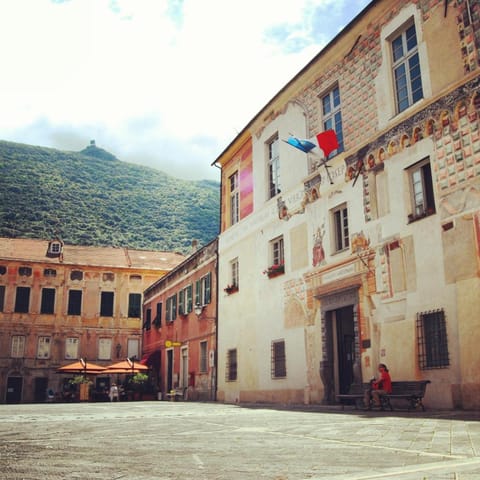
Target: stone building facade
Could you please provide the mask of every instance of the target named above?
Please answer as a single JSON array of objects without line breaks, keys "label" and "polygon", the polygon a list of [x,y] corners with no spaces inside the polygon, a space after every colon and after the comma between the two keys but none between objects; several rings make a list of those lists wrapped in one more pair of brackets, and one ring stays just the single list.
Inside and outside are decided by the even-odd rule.
[{"label": "stone building facade", "polygon": [[61,400],[66,375],[56,373],[58,368],[82,359],[104,366],[129,357],[141,358],[142,297],[144,289],[184,260],[184,255],[169,252],[132,250],[123,248],[89,247],[64,245],[58,238],[51,241],[1,238],[0,243],[0,401],[6,403],[45,402],[47,390],[52,389]]},{"label": "stone building facade", "polygon": [[[387,364],[394,380],[430,380],[425,404],[442,408],[478,408],[480,404],[479,336],[480,306],[480,186],[479,87],[480,7],[479,2],[407,1],[379,0],[373,1],[305,67],[252,120],[213,163],[222,168],[222,217],[219,241],[219,285],[237,283],[235,295],[219,296],[218,398],[228,402],[246,401],[335,403],[335,394],[346,392],[351,384],[370,380],[379,362]],[[334,128],[339,145],[327,158],[318,149],[306,152],[292,146],[297,140],[308,139]]]}]

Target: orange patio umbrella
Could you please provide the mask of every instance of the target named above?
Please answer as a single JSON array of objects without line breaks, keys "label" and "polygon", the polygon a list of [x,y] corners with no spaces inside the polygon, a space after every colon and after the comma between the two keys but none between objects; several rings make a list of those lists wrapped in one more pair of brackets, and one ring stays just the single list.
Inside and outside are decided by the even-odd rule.
[{"label": "orange patio umbrella", "polygon": [[81,358],[79,361],[61,367],[57,369],[57,373],[77,373],[92,374],[103,373],[105,368],[96,364],[87,361]]},{"label": "orange patio umbrella", "polygon": [[145,373],[149,371],[149,367],[140,363],[141,362],[133,361],[127,358],[125,361],[118,362],[106,367],[101,373],[108,374],[126,374]]}]

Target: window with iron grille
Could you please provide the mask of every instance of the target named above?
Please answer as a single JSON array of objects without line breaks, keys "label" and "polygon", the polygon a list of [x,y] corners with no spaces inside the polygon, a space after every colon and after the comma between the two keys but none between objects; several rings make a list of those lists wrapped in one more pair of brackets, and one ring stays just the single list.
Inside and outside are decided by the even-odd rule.
[{"label": "window with iron grille", "polygon": [[286,378],[286,363],[285,340],[277,340],[271,342],[271,374],[272,378]]},{"label": "window with iron grille", "polygon": [[235,349],[229,349],[227,352],[226,376],[226,381],[236,381],[237,379],[237,350]]},{"label": "window with iron grille", "polygon": [[419,367],[423,370],[428,369],[445,368],[449,366],[449,361],[448,344],[445,313],[443,309],[430,311],[417,314],[417,337],[418,345]]}]

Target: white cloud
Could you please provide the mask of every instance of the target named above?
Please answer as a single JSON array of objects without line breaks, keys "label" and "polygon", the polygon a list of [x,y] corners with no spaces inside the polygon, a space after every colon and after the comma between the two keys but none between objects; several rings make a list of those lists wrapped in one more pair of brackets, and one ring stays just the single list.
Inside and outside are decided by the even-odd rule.
[{"label": "white cloud", "polygon": [[[0,20],[0,42],[4,67],[0,82],[0,123],[1,139],[48,146],[68,150],[81,150],[92,140],[122,160],[153,166],[173,175],[189,179],[218,178],[218,170],[209,166],[233,138],[279,89],[307,63],[336,32],[335,28],[352,20],[344,15],[346,5],[350,6],[349,16],[357,12],[369,1],[357,0],[354,13],[350,2],[327,0],[287,0],[242,0],[2,0]],[[326,9],[332,13],[324,29],[315,27],[316,14]]]}]

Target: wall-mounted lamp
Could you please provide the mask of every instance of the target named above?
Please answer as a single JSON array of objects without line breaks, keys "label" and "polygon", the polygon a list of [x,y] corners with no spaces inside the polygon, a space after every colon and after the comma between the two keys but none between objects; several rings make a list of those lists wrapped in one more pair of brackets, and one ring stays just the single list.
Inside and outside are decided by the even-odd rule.
[{"label": "wall-mounted lamp", "polygon": [[203,310],[203,306],[198,303],[196,303],[194,307],[194,312],[198,318],[201,314]]},{"label": "wall-mounted lamp", "polygon": [[116,348],[116,357],[119,358],[120,358],[120,354],[122,346],[120,343],[118,343],[115,348]]}]

